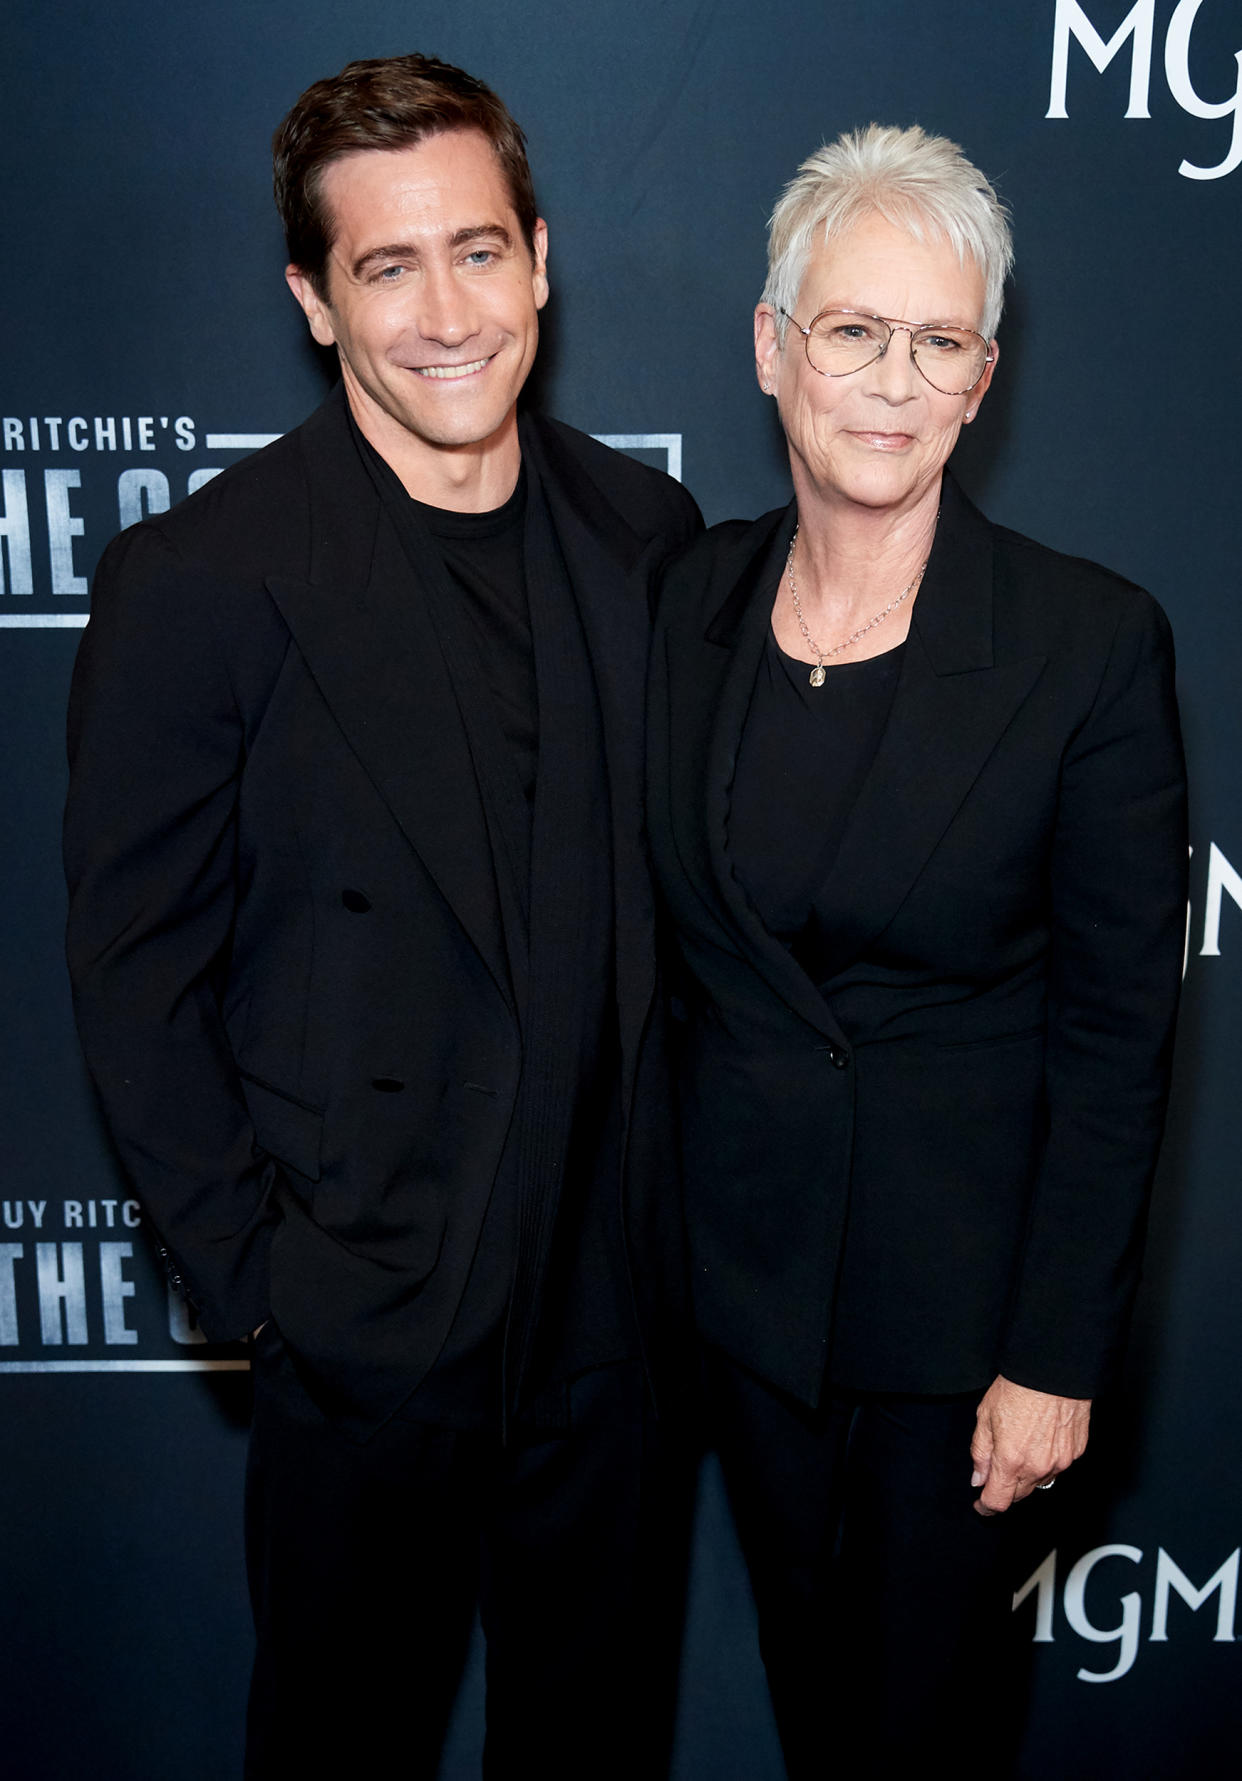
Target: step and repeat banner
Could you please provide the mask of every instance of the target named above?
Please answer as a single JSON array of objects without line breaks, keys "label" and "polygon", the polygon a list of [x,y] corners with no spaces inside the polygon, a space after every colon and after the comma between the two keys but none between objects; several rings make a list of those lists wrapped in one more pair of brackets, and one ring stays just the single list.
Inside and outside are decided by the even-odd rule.
[{"label": "step and repeat banner", "polygon": [[[0,392],[0,694],[4,715],[0,1214],[0,1751],[12,1781],[234,1781],[250,1653],[239,1522],[249,1376],[241,1352],[210,1347],[166,1288],[136,1204],[110,1158],[76,1051],[62,961],[59,842],[65,693],[99,551],[116,530],[174,503],[316,406],[330,377],[286,291],[267,153],[271,130],[303,86],[355,57],[419,49],[460,63],[496,87],[525,128],[550,242],[551,298],[533,395],[544,408],[681,476],[712,520],[759,512],[787,498],[781,440],[750,369],[751,312],[763,279],[765,221],[776,191],[821,139],[872,119],[948,134],[994,179],[1013,211],[1018,255],[992,394],[954,461],[961,480],[990,517],[1067,551],[1098,558],[1154,591],[1174,621],[1192,782],[1193,858],[1176,1091],[1126,1384],[1100,1412],[1091,1455],[1052,1497],[1025,1508],[1012,1623],[1026,1716],[1022,1776],[1168,1778],[1232,1772],[1242,1725],[1237,1620],[1242,1458],[1238,1123],[1242,968],[1242,434],[1242,7],[1237,0],[953,0],[597,1],[592,5],[224,0],[202,7],[114,2],[24,8],[6,24],[4,366]],[[775,1781],[782,1774],[757,1654],[752,1607],[715,1471],[707,1465],[697,1528],[676,1765],[677,1781]],[[476,1653],[444,1759],[445,1778],[477,1774],[481,1687]]]}]

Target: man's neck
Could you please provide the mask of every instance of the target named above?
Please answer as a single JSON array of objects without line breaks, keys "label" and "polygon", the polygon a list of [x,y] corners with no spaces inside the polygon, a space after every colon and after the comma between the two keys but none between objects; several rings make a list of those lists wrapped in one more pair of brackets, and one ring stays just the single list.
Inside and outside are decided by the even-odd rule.
[{"label": "man's neck", "polygon": [[463,445],[438,445],[416,437],[382,411],[355,402],[347,389],[354,420],[368,442],[388,464],[412,498],[426,505],[454,512],[488,512],[505,505],[516,486],[522,464],[515,409],[511,410],[499,428],[485,440]]}]

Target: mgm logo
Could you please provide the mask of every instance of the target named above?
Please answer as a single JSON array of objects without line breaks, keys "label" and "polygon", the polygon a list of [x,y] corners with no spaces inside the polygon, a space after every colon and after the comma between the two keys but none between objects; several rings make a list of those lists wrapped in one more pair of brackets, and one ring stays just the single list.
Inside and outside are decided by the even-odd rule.
[{"label": "mgm logo", "polygon": [[[1078,45],[1098,73],[1102,73],[1129,42],[1130,46],[1130,85],[1126,119],[1150,119],[1149,96],[1155,33],[1155,0],[1137,0],[1107,42],[1077,0],[1056,0],[1050,98],[1047,119],[1066,119],[1070,39]],[[1204,0],[1179,0],[1169,19],[1164,42],[1164,74],[1171,96],[1186,114],[1200,119],[1232,119],[1230,144],[1223,158],[1215,166],[1201,167],[1183,159],[1178,170],[1183,177],[1196,180],[1214,180],[1229,174],[1242,163],[1242,50],[1237,51],[1234,93],[1220,100],[1203,99],[1193,83],[1190,70],[1191,35]]]}]

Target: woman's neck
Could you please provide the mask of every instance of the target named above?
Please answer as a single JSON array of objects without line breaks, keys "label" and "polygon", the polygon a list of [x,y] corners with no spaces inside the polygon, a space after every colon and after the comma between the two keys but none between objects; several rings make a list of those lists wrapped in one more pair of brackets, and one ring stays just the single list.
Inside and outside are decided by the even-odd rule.
[{"label": "woman's neck", "polygon": [[[939,509],[939,482],[906,508],[871,508],[837,498],[825,500],[814,491],[798,490],[798,530],[793,555],[778,589],[771,623],[779,646],[795,658],[813,661],[831,656],[845,662],[863,660],[896,646],[908,634],[911,609],[933,540]],[[862,633],[845,648],[837,648],[857,632]]]},{"label": "woman's neck", "polygon": [[798,489],[798,583],[805,612],[808,600],[833,620],[865,617],[898,593],[926,562],[933,541],[939,509],[939,481],[904,508],[873,508],[837,497],[823,498],[813,491]]}]

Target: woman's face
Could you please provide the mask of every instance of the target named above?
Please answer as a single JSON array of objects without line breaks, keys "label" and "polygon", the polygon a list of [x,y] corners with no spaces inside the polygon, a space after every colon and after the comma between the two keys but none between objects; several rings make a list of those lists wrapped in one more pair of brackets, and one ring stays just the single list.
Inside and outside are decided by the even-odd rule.
[{"label": "woman's face", "polygon": [[[873,509],[908,510],[934,490],[963,423],[973,419],[994,372],[996,351],[975,388],[963,395],[944,395],[932,387],[914,366],[908,332],[895,332],[884,357],[845,377],[825,377],[808,363],[802,335],[790,324],[783,349],[778,343],[772,307],[760,303],[755,316],[756,364],[760,381],[775,395],[789,446],[795,487],[804,506],[812,495],[833,504],[842,500]],[[811,255],[794,314],[804,327],[826,309],[841,308],[915,324],[934,322],[979,329],[985,292],[984,276],[972,259],[960,265],[955,250],[943,236],[920,242],[879,215],[871,215]]]}]

